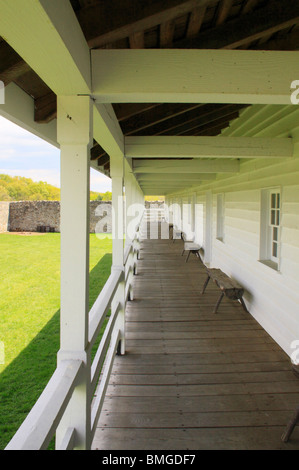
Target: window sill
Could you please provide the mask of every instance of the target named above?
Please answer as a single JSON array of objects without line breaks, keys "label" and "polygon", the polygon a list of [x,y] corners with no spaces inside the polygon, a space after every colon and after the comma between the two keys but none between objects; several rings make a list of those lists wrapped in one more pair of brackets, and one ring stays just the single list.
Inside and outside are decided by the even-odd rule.
[{"label": "window sill", "polygon": [[259,262],[278,272],[281,272],[279,271],[279,267],[278,263],[275,262],[271,260],[259,260]]}]

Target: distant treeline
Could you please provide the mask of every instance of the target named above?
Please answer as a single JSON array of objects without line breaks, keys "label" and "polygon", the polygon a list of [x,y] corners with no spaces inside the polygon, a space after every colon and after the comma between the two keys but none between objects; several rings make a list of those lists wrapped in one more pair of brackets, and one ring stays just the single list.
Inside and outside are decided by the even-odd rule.
[{"label": "distant treeline", "polygon": [[[35,182],[32,179],[19,176],[11,176],[3,174],[0,174],[0,201],[20,201],[29,200],[33,201],[40,200],[53,200],[60,201],[60,189],[43,181]],[[90,200],[109,201],[112,199],[112,193],[108,191],[104,193],[90,191]]]}]

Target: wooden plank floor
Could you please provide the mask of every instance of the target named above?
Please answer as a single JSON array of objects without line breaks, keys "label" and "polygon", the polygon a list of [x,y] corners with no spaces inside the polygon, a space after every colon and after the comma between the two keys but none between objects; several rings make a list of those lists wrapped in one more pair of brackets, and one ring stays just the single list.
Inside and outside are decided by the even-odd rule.
[{"label": "wooden plank floor", "polygon": [[127,355],[116,358],[92,449],[111,450],[190,450],[213,449],[299,449],[299,425],[295,430],[289,443],[283,445],[281,436],[299,401],[299,381],[291,371],[289,358],[273,340],[251,316],[245,313],[240,304],[224,298],[217,314],[211,313],[219,295],[219,289],[211,281],[203,297],[200,292],[206,277],[204,267],[193,254],[187,263],[181,254],[183,242],[164,240],[143,240],[137,274],[134,281],[134,301],[128,303],[126,316],[127,342]]}]

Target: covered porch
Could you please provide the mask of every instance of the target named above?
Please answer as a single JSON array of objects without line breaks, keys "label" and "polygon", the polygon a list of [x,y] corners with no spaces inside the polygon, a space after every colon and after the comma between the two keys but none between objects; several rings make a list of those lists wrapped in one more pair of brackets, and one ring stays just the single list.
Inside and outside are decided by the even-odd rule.
[{"label": "covered porch", "polygon": [[299,428],[295,429],[289,442],[283,444],[281,437],[291,416],[299,403],[299,393],[298,380],[291,371],[289,357],[254,319],[250,314],[245,312],[240,303],[225,299],[215,315],[213,310],[219,296],[219,288],[212,282],[202,296],[201,292],[206,278],[205,266],[193,255],[186,264],[186,255],[182,256],[183,241],[157,240],[146,239],[141,242],[139,260],[137,264],[138,273],[133,282],[134,300],[126,304],[126,354],[115,359],[108,388],[92,446],[96,450],[216,450],[299,449]]},{"label": "covered porch", "polygon": [[[0,114],[61,149],[61,300],[60,343],[56,370],[44,392],[6,449],[45,449],[55,434],[57,449],[162,448],[298,448],[298,428],[286,445],[279,439],[298,402],[298,380],[292,375],[290,358],[299,340],[298,306],[299,302],[299,185],[299,82],[298,1],[256,0],[168,0],[161,1],[25,0],[0,0],[0,78],[5,86],[5,102],[0,105]],[[89,211],[90,167],[112,179],[113,249],[111,274],[92,309],[88,310]],[[192,255],[187,264],[181,253],[183,243],[154,235],[148,240],[142,238],[145,195],[163,195],[169,210],[162,230],[170,224],[204,249],[203,264]],[[205,278],[205,266],[222,270],[243,284],[245,303],[250,313],[224,298],[217,314],[211,312],[219,293],[211,281],[204,295],[199,295]],[[97,345],[101,329],[107,320],[107,326]]]}]

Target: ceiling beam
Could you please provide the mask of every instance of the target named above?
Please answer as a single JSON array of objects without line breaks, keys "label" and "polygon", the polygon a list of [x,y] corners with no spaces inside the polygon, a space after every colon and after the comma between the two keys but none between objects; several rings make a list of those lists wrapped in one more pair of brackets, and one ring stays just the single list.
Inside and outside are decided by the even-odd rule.
[{"label": "ceiling beam", "polygon": [[[70,2],[66,0],[27,0],[25,9],[23,0],[3,0],[1,4],[0,27],[1,34],[15,51],[21,56],[56,95],[90,95],[91,89],[90,51],[83,33]],[[123,157],[124,145],[123,135],[111,104],[99,104],[94,106],[94,138],[108,154],[117,157]],[[36,116],[38,113],[39,103],[36,101]],[[41,120],[46,118],[37,117]]]},{"label": "ceiling beam", "polygon": [[277,138],[239,137],[228,137],[220,136],[212,137],[206,136],[202,137],[192,136],[130,136],[125,138],[125,156],[132,158],[216,158],[272,158],[276,157],[281,158],[293,157],[293,142],[291,138]]},{"label": "ceiling beam", "polygon": [[113,108],[111,104],[94,104],[94,118],[93,126],[94,138],[107,153],[109,155],[114,157],[118,157],[122,158],[124,154],[124,137],[117,119]]},{"label": "ceiling beam", "polygon": [[226,22],[199,34],[193,38],[189,38],[174,42],[172,46],[174,48],[217,49],[227,48],[232,49],[248,44],[250,42],[260,39],[283,29],[293,26],[299,22],[299,4],[297,0],[288,0],[288,2],[283,2],[279,0],[270,1],[266,6],[244,14],[237,18]]},{"label": "ceiling beam", "polygon": [[202,182],[198,179],[197,181],[191,182],[184,181],[180,182],[172,182],[166,183],[160,182],[155,182],[139,183],[142,188],[163,188],[167,189],[172,188],[178,188],[193,185],[193,186],[198,184]]},{"label": "ceiling beam", "polygon": [[25,92],[19,87],[13,83],[10,83],[5,89],[5,104],[0,105],[0,115],[49,143],[55,147],[59,148],[57,141],[57,126],[54,120],[48,124],[44,125],[41,125],[34,120],[35,106],[34,99]]},{"label": "ceiling beam", "polygon": [[27,0],[24,8],[24,0],[1,0],[0,30],[1,34],[10,45],[22,58],[57,95],[89,94],[91,86],[89,49],[70,2],[63,0]]},{"label": "ceiling beam", "polygon": [[155,173],[145,173],[147,174],[142,174],[138,176],[138,181],[143,184],[146,182],[160,182],[158,183],[165,182],[178,182],[182,181],[184,182],[188,181],[189,182],[201,180],[207,180],[211,181],[216,179],[216,174],[210,173],[195,174],[191,173],[185,173],[181,175],[176,173],[164,174],[166,173],[160,175]]},{"label": "ceiling beam", "polygon": [[126,50],[91,50],[92,64],[93,96],[100,102],[158,102],[169,103],[173,102],[188,103],[229,103],[252,104],[291,104],[291,84],[295,77],[299,76],[299,52],[282,51],[206,50],[184,50],[162,49]]},{"label": "ceiling beam", "polygon": [[189,13],[195,8],[208,5],[211,0],[162,0],[143,0],[139,2],[135,0],[126,0],[124,3],[117,0],[111,0],[108,2],[101,2],[91,7],[77,11],[77,15],[82,28],[86,33],[87,40],[90,48],[97,48],[124,38],[169,21]]},{"label": "ceiling beam", "polygon": [[237,160],[229,159],[207,160],[209,159],[199,160],[200,159],[189,160],[185,159],[181,160],[169,160],[171,159],[163,160],[143,160],[133,159],[133,171],[136,175],[146,173],[165,174],[178,173],[176,174],[195,173],[199,174],[212,173],[235,173],[240,171],[240,162]]}]

